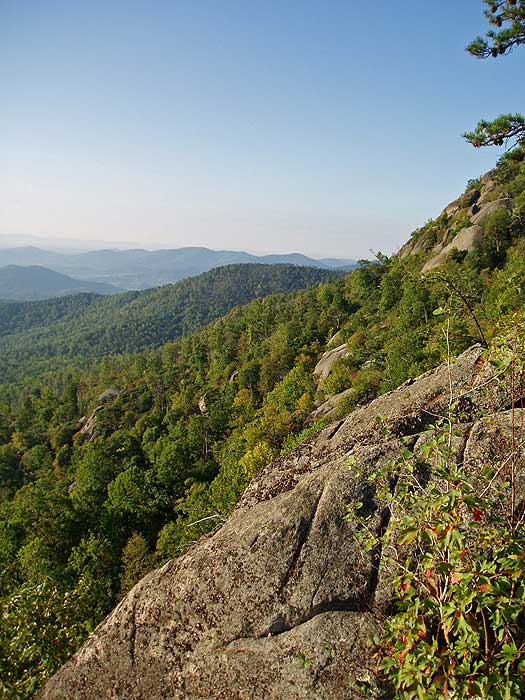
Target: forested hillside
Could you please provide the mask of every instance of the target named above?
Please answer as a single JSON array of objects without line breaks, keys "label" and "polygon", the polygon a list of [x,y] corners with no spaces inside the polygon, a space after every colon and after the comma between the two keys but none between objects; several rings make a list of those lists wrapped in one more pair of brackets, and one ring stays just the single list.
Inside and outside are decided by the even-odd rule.
[{"label": "forested hillside", "polygon": [[226,313],[232,307],[269,294],[287,292],[319,282],[339,273],[331,271],[288,265],[249,265],[226,266],[176,284],[143,291],[129,292],[111,297],[104,297],[82,294],[71,297],[34,302],[0,303],[0,352],[2,356],[0,383],[73,362],[81,367],[94,359],[113,354],[138,351],[150,347],[156,347],[183,334],[197,329]]},{"label": "forested hillside", "polygon": [[[94,361],[99,352],[131,351],[162,340],[165,325],[184,333],[220,314],[235,301],[242,281],[253,296],[262,294],[280,269],[249,267],[258,277],[247,276],[244,267],[227,268],[184,283],[185,308],[160,290],[99,300],[86,298],[45,303],[59,321],[39,330],[42,306],[20,305],[15,327],[22,328],[16,342],[37,357],[61,356],[60,370],[2,387],[0,402],[0,571],[4,611],[0,624],[0,679],[12,697],[28,697],[69,655],[107,611],[149,569],[178,554],[228,516],[252,476],[270,460],[321,427],[307,418],[327,396],[346,391],[338,409],[342,414],[430,368],[477,342],[486,343],[523,308],[525,288],[525,231],[523,209],[525,186],[525,150],[519,149],[505,156],[490,176],[468,187],[459,204],[414,234],[410,247],[397,256],[366,263],[345,277],[323,281],[318,287],[253,300],[202,329],[155,349]],[[332,345],[346,343],[347,352],[320,382],[312,371],[330,340]],[[449,248],[436,265],[427,266],[461,231],[474,225],[479,226],[466,249]],[[15,353],[12,337],[4,337],[2,352],[9,359],[12,377],[26,360]],[[283,268],[288,285],[295,270],[303,285],[313,281],[312,272]],[[76,351],[93,360],[91,368],[66,362]],[[480,224],[471,220],[490,203]],[[35,631],[35,610],[39,616],[38,636]]]}]

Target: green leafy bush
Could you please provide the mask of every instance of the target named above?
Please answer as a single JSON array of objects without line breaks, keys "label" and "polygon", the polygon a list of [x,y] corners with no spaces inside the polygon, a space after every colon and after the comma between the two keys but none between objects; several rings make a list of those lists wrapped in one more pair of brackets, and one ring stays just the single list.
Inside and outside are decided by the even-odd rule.
[{"label": "green leafy bush", "polygon": [[[392,614],[386,618],[382,633],[374,638],[378,663],[376,672],[394,686],[398,698],[428,700],[442,698],[485,698],[493,700],[511,700],[525,696],[525,530],[522,505],[516,499],[516,465],[524,449],[523,436],[515,424],[505,453],[496,461],[488,459],[481,473],[473,474],[457,459],[454,445],[459,407],[451,398],[449,413],[437,422],[428,438],[417,454],[407,449],[397,463],[369,478],[379,504],[388,514],[388,524],[383,533],[378,534],[368,530],[368,517],[361,513],[361,503],[351,509],[351,515],[358,518],[362,528],[358,536],[368,551],[381,551],[381,574],[390,585],[393,593]],[[499,372],[512,371],[510,383],[513,387],[525,368],[523,345],[519,351],[504,344],[494,350],[490,359]]]},{"label": "green leafy bush", "polygon": [[11,700],[32,698],[45,679],[54,673],[77,649],[86,636],[93,628],[89,622],[92,592],[88,581],[81,579],[74,590],[65,591],[46,578],[36,584],[26,584],[9,598],[3,601],[0,610],[0,695]]}]

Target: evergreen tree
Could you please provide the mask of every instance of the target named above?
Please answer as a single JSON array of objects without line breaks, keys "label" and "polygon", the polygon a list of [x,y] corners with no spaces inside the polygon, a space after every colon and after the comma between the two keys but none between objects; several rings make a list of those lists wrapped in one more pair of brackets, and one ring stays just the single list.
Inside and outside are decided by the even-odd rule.
[{"label": "evergreen tree", "polygon": [[[515,47],[525,43],[525,0],[483,0],[486,6],[485,15],[490,25],[495,28],[487,30],[486,38],[479,36],[467,47],[467,51],[473,56],[483,59],[490,57],[496,57],[510,53]],[[464,134],[465,138],[475,147],[494,145],[500,146],[504,144],[525,144],[525,119],[522,115],[509,113],[501,115],[492,121],[481,120],[474,131]]]}]

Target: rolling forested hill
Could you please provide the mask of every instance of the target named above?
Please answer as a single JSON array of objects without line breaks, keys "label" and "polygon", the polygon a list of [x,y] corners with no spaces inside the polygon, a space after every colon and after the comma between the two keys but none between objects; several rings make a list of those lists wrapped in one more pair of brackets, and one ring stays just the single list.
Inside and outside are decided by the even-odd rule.
[{"label": "rolling forested hill", "polygon": [[36,302],[0,303],[0,351],[3,359],[0,371],[0,383],[14,379],[21,374],[31,374],[44,369],[52,369],[68,360],[80,364],[111,354],[135,352],[150,347],[156,347],[183,334],[199,328],[222,315],[232,307],[269,294],[287,292],[321,282],[337,272],[289,265],[249,265],[225,266],[175,284],[143,291],[129,292],[110,297],[103,297],[85,294]]},{"label": "rolling forested hill", "polygon": [[79,280],[43,267],[35,265],[25,267],[17,265],[8,265],[0,268],[0,300],[33,300],[86,292],[105,295],[118,293],[124,290],[113,285],[101,282],[94,282]]},{"label": "rolling forested hill", "polygon": [[[364,264],[350,273],[312,286],[317,272],[285,268],[251,268],[224,268],[169,289],[165,299],[163,290],[105,298],[82,297],[45,303],[55,318],[51,325],[42,324],[42,306],[26,304],[8,321],[3,307],[3,354],[17,383],[0,386],[0,596],[5,612],[0,619],[0,657],[10,654],[8,687],[14,696],[30,697],[45,678],[66,659],[107,611],[150,569],[182,552],[203,534],[220,524],[231,512],[251,478],[270,460],[297,444],[324,424],[312,421],[312,411],[328,397],[344,393],[337,410],[340,416],[471,346],[522,327],[525,304],[525,150],[518,149],[506,155],[489,175],[469,184],[465,193],[411,237],[399,255]],[[251,300],[234,308],[242,283],[246,295],[262,296],[276,274],[284,291],[296,273],[298,290]],[[324,352],[335,345],[344,351],[322,379],[312,371]],[[166,328],[188,333],[174,341],[160,345]],[[49,368],[45,375],[20,377],[22,367]],[[73,360],[76,351],[91,359],[89,366]],[[135,352],[144,341],[161,346]],[[214,321],[192,333],[192,324]],[[101,353],[127,351],[99,360]],[[36,616],[42,622],[34,635]]]}]

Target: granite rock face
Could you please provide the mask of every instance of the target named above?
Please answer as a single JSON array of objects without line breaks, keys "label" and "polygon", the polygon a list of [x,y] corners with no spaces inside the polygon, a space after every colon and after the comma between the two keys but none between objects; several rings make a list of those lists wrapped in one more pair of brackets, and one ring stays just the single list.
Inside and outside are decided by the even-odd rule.
[{"label": "granite rock face", "polygon": [[102,393],[98,398],[98,404],[104,404],[109,403],[115,400],[119,397],[120,393],[117,389],[113,388],[109,388]]},{"label": "granite rock face", "polygon": [[470,212],[470,223],[471,225],[459,231],[458,233],[448,245],[438,244],[434,249],[434,254],[425,264],[422,269],[422,272],[426,272],[439,266],[454,249],[461,251],[471,251],[483,235],[483,227],[490,215],[497,211],[502,210],[511,211],[513,203],[513,198],[503,197],[483,204],[483,199],[479,199],[473,206]]},{"label": "granite rock face", "polygon": [[426,262],[421,271],[426,272],[439,266],[453,250],[465,251],[469,251],[473,249],[475,244],[480,240],[483,234],[483,228],[479,225],[473,225],[461,230],[454,238],[451,243],[447,245],[438,253],[428,261]]},{"label": "granite rock face", "polygon": [[[388,515],[379,508],[357,475],[357,467],[365,473],[391,462],[408,446],[417,450],[429,427],[449,406],[450,391],[461,400],[463,417],[457,444],[458,456],[476,469],[492,444],[503,450],[510,423],[518,418],[515,410],[511,417],[507,386],[493,382],[480,347],[470,348],[449,367],[444,365],[357,410],[267,466],[251,483],[231,517],[218,531],[200,541],[184,555],[145,577],[96,630],[77,654],[49,681],[40,698],[47,700],[352,700],[351,680],[366,675],[368,636],[379,623],[378,609],[389,599],[388,585],[380,578],[378,556],[363,553],[354,536],[355,524],[344,519],[346,505],[355,499],[368,504],[375,528],[383,528]],[[491,412],[493,418],[480,418],[480,409]],[[377,697],[388,697],[388,690],[377,688]],[[388,440],[382,427],[389,427]],[[518,489],[525,488],[520,476]]]},{"label": "granite rock face", "polygon": [[345,342],[344,343],[324,353],[316,365],[313,372],[314,376],[321,380],[326,379],[331,373],[334,365],[338,360],[348,356],[349,353]]},{"label": "granite rock face", "polygon": [[345,398],[353,395],[353,389],[349,388],[328,398],[311,412],[307,418],[306,422],[311,423],[322,418],[330,419],[334,419],[341,403]]},{"label": "granite rock face", "polygon": [[479,187],[468,190],[459,198],[450,203],[437,218],[435,223],[441,222],[439,227],[431,226],[415,232],[412,238],[401,247],[398,253],[399,258],[423,254],[426,259],[421,271],[427,272],[440,266],[453,250],[469,252],[473,250],[484,234],[484,228],[490,215],[499,210],[511,211],[514,203],[512,197],[494,180],[491,171],[480,178]]},{"label": "granite rock face", "polygon": [[504,209],[508,211],[512,210],[513,203],[513,199],[508,197],[504,197],[481,205],[476,213],[472,216],[471,221],[473,225],[481,225],[485,224],[490,215],[497,211]]},{"label": "granite rock face", "polygon": [[79,433],[84,436],[86,440],[91,441],[98,437],[97,425],[98,419],[98,415],[104,408],[108,404],[116,400],[120,393],[118,390],[110,388],[104,391],[98,398],[99,405],[93,410],[89,417],[82,417],[80,420],[80,425],[81,427]]}]

